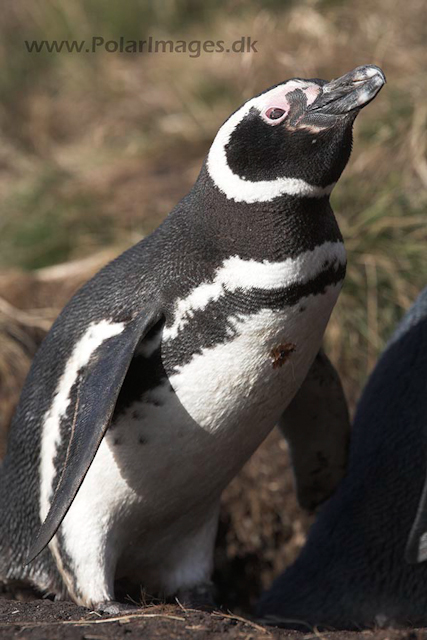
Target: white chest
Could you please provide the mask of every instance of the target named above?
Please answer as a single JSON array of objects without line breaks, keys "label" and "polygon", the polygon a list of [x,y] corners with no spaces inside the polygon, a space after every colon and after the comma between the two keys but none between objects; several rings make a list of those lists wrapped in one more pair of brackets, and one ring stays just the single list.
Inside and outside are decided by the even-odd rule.
[{"label": "white chest", "polygon": [[262,309],[253,315],[243,316],[233,321],[235,334],[233,339],[204,350],[194,355],[190,362],[179,368],[169,380],[181,405],[202,430],[212,433],[229,431],[235,433],[238,439],[243,432],[248,442],[252,440],[250,429],[255,428],[254,442],[265,436],[265,428],[270,429],[292,398],[303,381],[320,346],[323,334],[340,289],[340,285],[330,286],[322,295],[305,297],[297,305],[281,310]]}]

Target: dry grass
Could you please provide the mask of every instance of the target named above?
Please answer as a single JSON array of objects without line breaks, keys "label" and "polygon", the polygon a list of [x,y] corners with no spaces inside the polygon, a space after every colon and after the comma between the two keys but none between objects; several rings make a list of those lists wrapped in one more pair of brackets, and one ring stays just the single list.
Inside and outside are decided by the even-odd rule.
[{"label": "dry grass", "polygon": [[33,357],[45,334],[45,326],[50,324],[43,317],[26,313],[18,310],[0,297],[0,461],[5,453],[5,443],[7,430],[17,402],[19,397],[20,390],[31,363]]}]

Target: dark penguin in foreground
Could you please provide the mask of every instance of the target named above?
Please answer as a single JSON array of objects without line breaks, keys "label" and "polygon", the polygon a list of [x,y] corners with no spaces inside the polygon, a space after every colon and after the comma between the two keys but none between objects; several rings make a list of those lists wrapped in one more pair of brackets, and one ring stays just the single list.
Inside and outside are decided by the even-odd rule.
[{"label": "dark penguin in foreground", "polygon": [[360,628],[378,625],[404,625],[425,626],[427,622],[427,563],[416,563],[425,559],[426,513],[424,481],[426,466],[427,426],[427,289],[425,289],[401,323],[373,372],[359,402],[352,431],[349,466],[346,476],[329,502],[322,508],[299,558],[274,584],[272,588],[262,599],[258,612],[264,619],[285,624],[291,627],[308,625],[332,628]]},{"label": "dark penguin in foreground", "polygon": [[[34,361],[17,410],[0,479],[0,579],[29,581],[44,590],[86,605],[116,611],[114,583],[119,577],[144,586],[149,593],[184,596],[209,584],[221,492],[279,420],[307,376],[319,350],[324,330],[341,288],[346,262],[342,238],[329,203],[329,195],[350,157],[353,121],[361,108],[373,99],[385,81],[380,68],[365,65],[334,81],[295,79],[279,84],[245,103],[220,128],[194,187],[154,233],[109,264],[77,293],[57,319]],[[326,399],[325,418],[310,425],[304,418],[304,406],[292,413],[285,429],[295,461],[296,476],[306,502],[323,500],[343,474],[347,436],[347,421],[336,420]],[[310,447],[298,437],[298,421],[303,421]]]}]

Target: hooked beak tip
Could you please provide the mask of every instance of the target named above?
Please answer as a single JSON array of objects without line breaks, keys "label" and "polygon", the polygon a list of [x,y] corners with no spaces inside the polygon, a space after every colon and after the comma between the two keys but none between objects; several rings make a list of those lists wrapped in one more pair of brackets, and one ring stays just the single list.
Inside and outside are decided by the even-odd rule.
[{"label": "hooked beak tip", "polygon": [[353,111],[359,110],[372,101],[386,82],[385,74],[377,65],[364,65],[358,67],[337,79],[333,80],[322,87],[322,92],[319,97],[311,106],[313,111],[333,115],[344,115]]}]

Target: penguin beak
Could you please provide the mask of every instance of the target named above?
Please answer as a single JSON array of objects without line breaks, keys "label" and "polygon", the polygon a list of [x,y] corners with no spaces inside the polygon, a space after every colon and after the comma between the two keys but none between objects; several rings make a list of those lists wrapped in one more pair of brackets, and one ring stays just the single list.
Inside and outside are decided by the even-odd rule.
[{"label": "penguin beak", "polygon": [[307,111],[314,114],[317,113],[327,115],[344,115],[350,112],[361,109],[374,99],[377,94],[386,82],[385,76],[381,69],[375,65],[365,65],[356,68],[343,76],[324,85],[320,94],[316,100],[310,105]]}]

